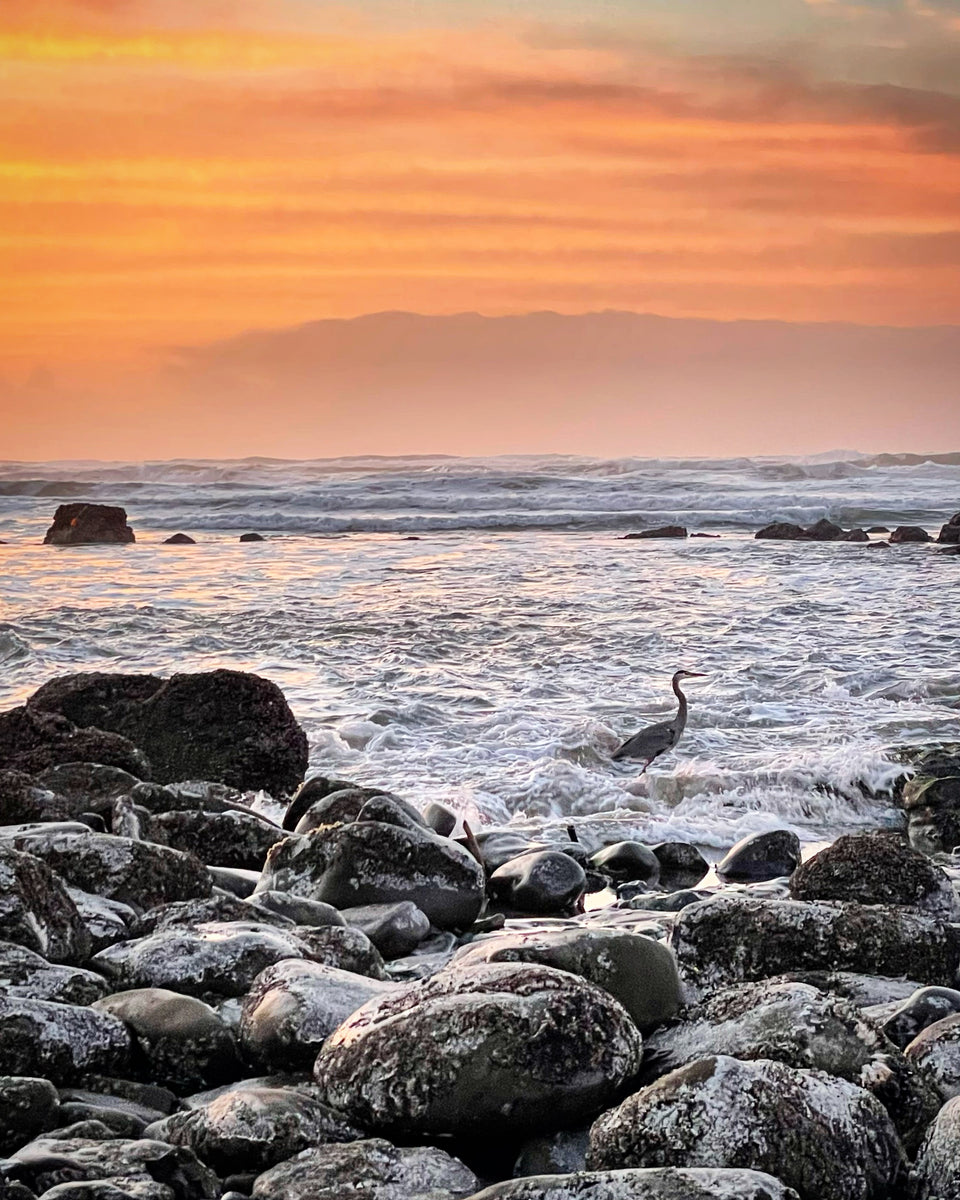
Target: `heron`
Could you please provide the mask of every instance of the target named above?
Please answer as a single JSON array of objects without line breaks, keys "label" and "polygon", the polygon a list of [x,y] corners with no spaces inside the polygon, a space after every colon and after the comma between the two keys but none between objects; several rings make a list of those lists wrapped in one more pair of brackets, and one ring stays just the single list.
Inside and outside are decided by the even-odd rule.
[{"label": "heron", "polygon": [[672,720],[655,723],[641,730],[618,747],[612,755],[612,761],[637,760],[644,762],[640,775],[644,774],[653,761],[676,746],[685,728],[688,709],[687,699],[679,686],[682,678],[703,677],[703,673],[680,670],[672,676],[672,688],[679,701],[678,713]]}]

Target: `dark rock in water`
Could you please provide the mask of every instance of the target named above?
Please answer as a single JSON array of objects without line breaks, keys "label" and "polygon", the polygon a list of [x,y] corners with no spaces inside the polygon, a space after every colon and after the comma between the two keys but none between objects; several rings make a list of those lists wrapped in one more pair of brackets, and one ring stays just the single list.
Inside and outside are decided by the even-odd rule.
[{"label": "dark rock in water", "polygon": [[408,900],[389,904],[361,906],[342,910],[342,916],[347,925],[362,931],[386,959],[399,958],[411,953],[430,933],[431,926],[428,918],[417,906]]},{"label": "dark rock in water", "polygon": [[206,1087],[212,1087],[238,1078],[243,1075],[235,1036],[212,1008],[195,998],[164,989],[147,988],[116,993],[96,1002],[92,1008],[122,1020],[133,1035],[135,1045],[146,1064],[145,1074],[153,1080],[181,1095]]},{"label": "dark rock in water", "polygon": [[122,734],[145,753],[153,768],[153,778],[162,783],[200,779],[225,783],[242,790],[265,790],[276,797],[295,790],[307,766],[307,740],[277,685],[251,673],[227,670],[191,674],[177,674],[166,680],[153,676],[84,673],[57,678],[39,689],[27,703],[31,710],[61,713],[77,723],[81,714],[100,729]]},{"label": "dark rock in water", "polygon": [[719,540],[722,535],[703,532],[694,532],[689,536],[692,538]]},{"label": "dark rock in water", "polygon": [[838,525],[826,519],[822,519],[804,531],[805,537],[810,540],[825,541],[835,541],[843,536],[844,530]]},{"label": "dark rock in water", "polygon": [[709,898],[713,894],[708,891],[684,890],[668,893],[639,893],[630,890],[638,885],[622,885],[618,890],[618,897],[631,909],[643,911],[678,912],[690,904]]},{"label": "dark rock in water", "polygon": [[250,532],[240,535],[238,540],[242,543],[262,542],[266,540],[263,536],[255,532]]},{"label": "dark rock in water", "polygon": [[684,982],[701,994],[737,982],[756,980],[795,971],[855,971],[895,977],[902,976],[932,984],[950,985],[955,978],[960,952],[957,932],[950,924],[928,914],[905,908],[719,896],[686,907],[679,913],[670,938]]},{"label": "dark rock in water", "polygon": [[35,1136],[54,1127],[58,1122],[59,1098],[56,1088],[45,1078],[6,1076],[0,1076],[0,1154],[5,1155],[18,1149]]},{"label": "dark rock in water", "polygon": [[904,1054],[906,1059],[917,1066],[934,1081],[944,1101],[960,1095],[960,1013],[944,1018],[926,1027],[905,1047]]},{"label": "dark rock in water", "polygon": [[791,874],[799,865],[801,857],[800,839],[790,830],[771,830],[747,836],[734,845],[716,867],[716,875],[724,881],[739,882],[764,881]]},{"label": "dark rock in water", "polygon": [[950,544],[956,544],[960,543],[960,513],[953,516],[948,523],[942,526],[937,540],[941,543]]},{"label": "dark rock in water", "polygon": [[271,848],[261,880],[261,890],[279,890],[330,903],[339,909],[408,900],[421,909],[438,929],[469,928],[478,915],[484,900],[484,871],[465,848],[424,828],[416,830],[379,822],[364,822],[319,828],[304,836],[290,837]]},{"label": "dark rock in water", "polygon": [[909,905],[946,918],[960,915],[960,906],[947,876],[932,861],[909,846],[895,833],[844,835],[798,867],[791,880],[791,894],[799,900],[849,900],[868,905]]},{"label": "dark rock in water", "polygon": [[890,548],[890,543],[884,540],[878,540],[880,541],[871,542],[867,545],[869,549],[885,548]]},{"label": "dark rock in water", "polygon": [[152,841],[194,854],[204,863],[260,871],[270,847],[284,836],[283,830],[265,818],[252,812],[232,811],[220,813],[179,811],[162,813],[152,817],[145,831]]},{"label": "dark rock in water", "polygon": [[956,545],[950,545],[938,551],[941,556],[956,556],[960,555],[960,544]]},{"label": "dark rock in water", "polygon": [[476,1194],[469,1200],[798,1200],[797,1192],[767,1173],[752,1170],[732,1169],[655,1167],[612,1171],[587,1171],[574,1174],[539,1175],[497,1183]]},{"label": "dark rock in water", "polygon": [[890,532],[889,528],[884,526],[875,525],[867,528],[866,532],[869,534],[886,534]]},{"label": "dark rock in water", "polygon": [[597,1170],[648,1166],[709,1167],[745,1167],[773,1174],[805,1200],[884,1200],[907,1166],[889,1115],[875,1098],[851,1082],[765,1060],[745,1062],[726,1056],[710,1056],[684,1066],[635,1094],[597,1120],[591,1129],[588,1166]]},{"label": "dark rock in water", "polygon": [[960,1200],[960,1096],[948,1101],[939,1112],[930,1127],[911,1174],[911,1196],[916,1200]]},{"label": "dark rock in water", "polygon": [[860,528],[856,528],[845,532],[835,540],[839,541],[863,543],[869,542],[869,538],[866,532]]},{"label": "dark rock in water", "polygon": [[[65,1138],[47,1137],[32,1141],[13,1157],[17,1176],[47,1200],[57,1200],[65,1196],[75,1200],[120,1200],[124,1196],[134,1200],[213,1200],[221,1194],[216,1176],[188,1149],[149,1139],[91,1140],[77,1137]],[[91,1188],[106,1188],[114,1181],[117,1191],[64,1193],[57,1184],[78,1186],[88,1180]]]},{"label": "dark rock in water", "polygon": [[709,863],[695,846],[681,842],[666,842],[651,847],[660,864],[660,887],[674,889],[694,887],[705,877],[709,870]]},{"label": "dark rock in water", "polygon": [[755,539],[794,540],[805,540],[807,536],[805,531],[798,525],[787,522],[775,522],[766,526],[755,534]]},{"label": "dark rock in water", "polygon": [[569,856],[561,852],[545,850],[526,854],[505,863],[490,876],[490,887],[495,898],[516,911],[534,914],[553,914],[569,912],[586,889],[586,877],[583,868]]},{"label": "dark rock in water", "polygon": [[126,1069],[132,1048],[125,1025],[114,1018],[88,1008],[45,1001],[18,999],[0,994],[0,1073],[15,1075],[27,1075],[33,1072],[57,1084],[73,1082],[88,1072],[109,1073]]},{"label": "dark rock in water", "polygon": [[620,1002],[640,1029],[651,1027],[675,1016],[681,1004],[680,983],[673,955],[667,947],[651,938],[625,930],[606,928],[580,928],[494,935],[480,939],[458,951],[449,970],[467,969],[483,963],[530,962],[571,972],[604,989]]},{"label": "dark rock in water", "polygon": [[32,950],[7,942],[0,942],[0,993],[13,997],[53,1001],[64,1004],[87,1005],[104,996],[109,989],[104,979],[94,972],[74,967],[52,964]]},{"label": "dark rock in water", "polygon": [[927,987],[916,990],[885,1019],[881,1027],[883,1034],[895,1045],[903,1049],[926,1028],[947,1017],[960,1013],[960,990],[940,987]]},{"label": "dark rock in water", "polygon": [[925,543],[933,540],[930,534],[923,528],[916,526],[898,526],[890,535],[889,540],[891,544],[906,543]]},{"label": "dark rock in water", "polygon": [[660,860],[651,849],[642,843],[633,841],[622,841],[606,847],[594,854],[590,859],[591,865],[603,874],[616,881],[628,882],[639,881],[655,883],[660,879]]},{"label": "dark rock in water", "polygon": [[51,962],[76,962],[86,960],[92,948],[91,937],[61,880],[43,861],[0,844],[0,938],[35,951]]},{"label": "dark rock in water", "polygon": [[652,529],[629,533],[624,536],[623,540],[662,538],[686,538],[689,534],[685,527],[678,525],[668,525]]},{"label": "dark rock in water", "polygon": [[258,911],[266,910],[291,921],[296,925],[320,927],[325,926],[342,926],[346,923],[341,913],[330,904],[278,891],[258,891],[250,899],[250,903],[254,905]]},{"label": "dark rock in water", "polygon": [[165,540],[163,544],[172,545],[196,545],[195,539],[181,532],[173,535]]},{"label": "dark rock in water", "polygon": [[313,805],[334,793],[354,790],[364,793],[368,796],[376,793],[369,789],[356,788],[349,782],[318,775],[311,777],[300,784],[290,801],[283,818],[282,829],[292,832],[299,821]]},{"label": "dark rock in water", "polygon": [[306,960],[288,959],[267,968],[257,976],[244,1000],[240,1024],[240,1035],[244,1050],[251,1060],[267,1071],[310,1071],[325,1039],[366,1002],[396,990],[399,984],[373,979]]},{"label": "dark rock in water", "polygon": [[641,1037],[623,1008],[603,990],[567,972],[530,964],[493,964],[472,969],[447,972],[368,1004],[351,1017],[322,1045],[314,1073],[329,1102],[371,1131],[423,1134],[482,1132],[518,1137],[583,1121],[601,1108],[640,1067]]},{"label": "dark rock in water", "polygon": [[118,767],[142,778],[149,778],[150,766],[144,754],[125,737],[96,728],[80,728],[59,714],[35,711],[24,705],[0,714],[0,768],[14,769],[29,774],[38,774],[57,764],[84,761]]},{"label": "dark rock in water", "polygon": [[204,1107],[174,1114],[149,1127],[146,1135],[174,1145],[188,1146],[205,1162],[223,1175],[262,1171],[310,1147],[333,1142],[353,1142],[362,1136],[362,1131],[350,1124],[345,1116],[332,1110],[309,1089],[246,1087],[229,1091]]},{"label": "dark rock in water", "polygon": [[464,1164],[437,1148],[422,1146],[398,1148],[380,1138],[310,1148],[258,1176],[253,1188],[252,1200],[342,1200],[355,1194],[359,1200],[461,1200],[474,1194],[478,1185],[476,1177]]},{"label": "dark rock in water", "polygon": [[448,837],[452,835],[457,826],[459,818],[454,810],[439,802],[430,802],[423,810],[423,819],[425,824],[441,836]]},{"label": "dark rock in water", "polygon": [[55,512],[53,523],[44,536],[44,544],[61,545],[102,544],[130,544],[136,541],[133,530],[127,523],[127,512],[121,507],[78,502],[60,505]]},{"label": "dark rock in water", "polygon": [[911,845],[923,854],[950,853],[956,845],[960,845],[960,744],[949,744],[942,746],[929,748],[914,756],[912,763],[916,773],[903,786],[902,803],[908,818],[908,835]]},{"label": "dark rock in water", "polygon": [[37,832],[15,838],[17,847],[42,860],[73,887],[141,909],[147,909],[163,903],[210,895],[212,884],[209,874],[201,863],[191,855],[167,847],[116,836],[89,832],[77,835]]}]

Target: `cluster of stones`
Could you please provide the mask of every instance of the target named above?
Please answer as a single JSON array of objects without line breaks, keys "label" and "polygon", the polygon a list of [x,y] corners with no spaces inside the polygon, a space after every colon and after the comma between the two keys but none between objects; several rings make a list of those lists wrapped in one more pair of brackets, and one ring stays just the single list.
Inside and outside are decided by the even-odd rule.
[{"label": "cluster of stones", "polygon": [[[60,505],[57,509],[52,523],[44,536],[44,544],[63,546],[101,544],[130,544],[136,541],[135,533],[129,524],[126,511],[123,507],[81,502]],[[163,540],[165,545],[195,545],[197,540],[186,534],[179,532]],[[260,533],[251,532],[240,535],[239,542],[259,542],[265,540]]]},{"label": "cluster of stones", "polygon": [[[435,802],[422,810],[387,792],[317,776],[301,784],[305,763],[284,698],[259,678],[217,671],[208,676],[75,676],[53,681],[0,721],[0,1192],[1,1200],[318,1200],[451,1200],[525,1197],[554,1200],[891,1200],[909,1186],[917,1200],[960,1200],[960,1020],[958,906],[950,878],[934,860],[894,833],[842,838],[803,864],[796,835],[776,829],[738,843],[714,869],[719,883],[704,886],[709,864],[687,843],[646,844],[605,833],[602,819],[582,826],[579,841],[554,828],[468,829],[454,810]],[[913,763],[908,789],[957,769],[946,750]],[[275,798],[289,799],[279,825],[253,805],[269,760]],[[109,749],[126,756],[123,764],[85,757]],[[205,753],[206,778],[183,774]]]}]

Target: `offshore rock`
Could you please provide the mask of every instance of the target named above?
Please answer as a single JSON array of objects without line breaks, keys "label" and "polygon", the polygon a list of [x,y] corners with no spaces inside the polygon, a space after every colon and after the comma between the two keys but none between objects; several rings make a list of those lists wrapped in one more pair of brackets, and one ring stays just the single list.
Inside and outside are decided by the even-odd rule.
[{"label": "offshore rock", "polygon": [[478,1185],[476,1177],[463,1163],[434,1147],[396,1147],[381,1139],[367,1139],[308,1149],[257,1177],[252,1194],[254,1200],[340,1200],[355,1193],[359,1200],[461,1200],[472,1195]]},{"label": "offshore rock", "polygon": [[482,963],[530,962],[571,972],[602,988],[620,1002],[640,1029],[644,1029],[675,1017],[681,1002],[680,983],[674,958],[669,949],[653,939],[627,930],[598,928],[552,930],[494,935],[475,941],[458,952],[448,970],[468,969]]},{"label": "offshore rock", "polygon": [[807,539],[819,541],[835,541],[841,538],[844,534],[842,527],[826,519],[821,519],[804,531]]},{"label": "offshore rock", "polygon": [[109,1074],[122,1072],[129,1060],[131,1045],[126,1028],[119,1020],[91,1009],[47,1001],[18,999],[0,994],[0,1072],[15,1075],[39,1074],[57,1084],[68,1083],[89,1072]]},{"label": "offshore rock", "polygon": [[937,541],[946,544],[956,544],[960,543],[960,513],[956,513],[941,529]]},{"label": "offshore rock", "polygon": [[36,711],[27,706],[19,706],[0,714],[0,767],[37,775],[56,765],[74,762],[90,762],[120,768],[140,778],[150,778],[150,765],[144,754],[126,737],[97,728],[81,728],[58,713]]},{"label": "offshore rock", "polygon": [[154,815],[147,824],[146,833],[150,840],[193,854],[205,864],[260,871],[271,846],[285,836],[282,830],[267,819],[255,813],[232,810],[223,813],[175,811]]},{"label": "offshore rock", "polygon": [[771,830],[747,836],[733,846],[716,867],[716,875],[724,881],[737,882],[753,882],[770,880],[791,874],[801,862],[801,848],[798,836],[790,830]]},{"label": "offshore rock", "polygon": [[880,1102],[860,1087],[819,1072],[794,1069],[768,1060],[745,1062],[726,1056],[710,1056],[676,1070],[598,1118],[591,1131],[588,1166],[595,1169],[661,1166],[739,1166],[772,1173],[805,1200],[885,1200],[905,1166],[905,1159],[890,1119]]},{"label": "offshore rock", "polygon": [[102,544],[130,544],[136,541],[133,530],[127,523],[126,510],[120,507],[78,502],[60,505],[55,512],[53,523],[45,534],[44,544],[61,545]]},{"label": "offshore rock", "polygon": [[917,1157],[911,1179],[913,1200],[960,1200],[960,1098],[953,1098],[944,1105],[929,1128],[925,1141]]},{"label": "offshore rock", "polygon": [[644,539],[678,538],[686,538],[689,534],[685,527],[678,525],[669,525],[651,529],[628,533],[624,536],[623,540]]},{"label": "offshore rock", "polygon": [[897,526],[889,536],[890,544],[905,543],[925,543],[933,540],[930,534],[922,527],[914,526]]},{"label": "offshore rock", "polygon": [[685,1169],[665,1167],[602,1171],[580,1172],[574,1175],[541,1175],[498,1183],[476,1194],[469,1200],[798,1200],[797,1193],[769,1174],[753,1170],[700,1168]]},{"label": "offshore rock", "polygon": [[178,532],[164,540],[164,544],[171,545],[196,545],[196,540],[182,532]]},{"label": "offshore rock", "polygon": [[18,1149],[36,1135],[54,1127],[58,1120],[59,1098],[56,1088],[47,1080],[35,1077],[0,1075],[0,1155],[5,1155]]},{"label": "offshore rock", "polygon": [[108,987],[105,980],[94,972],[74,967],[52,964],[34,951],[9,942],[0,942],[0,994],[27,999],[50,1000],[60,1003],[82,1005],[90,1004],[107,993]]},{"label": "offshore rock", "polygon": [[92,948],[91,937],[60,878],[42,860],[0,844],[0,938],[34,951],[53,962],[76,962],[86,960]]},{"label": "offshore rock", "polygon": [[492,964],[472,969],[447,972],[369,1003],[348,1018],[324,1044],[316,1061],[315,1076],[331,1104],[370,1131],[425,1134],[481,1132],[518,1136],[585,1120],[609,1101],[640,1066],[641,1036],[621,1005],[600,989],[573,975],[533,964]]},{"label": "offshore rock", "polygon": [[79,1193],[86,1200],[118,1200],[125,1195],[134,1200],[213,1200],[221,1194],[216,1177],[190,1150],[149,1139],[91,1140],[79,1137],[59,1138],[49,1137],[34,1140],[12,1157],[17,1177],[47,1200],[55,1200],[69,1194],[59,1190],[56,1185],[67,1182],[96,1181],[96,1186],[107,1187],[113,1180],[117,1191]]},{"label": "offshore rock", "polygon": [[508,861],[490,875],[490,888],[495,898],[501,903],[519,912],[534,914],[561,914],[570,912],[586,888],[586,875],[583,868],[570,856],[560,851],[544,850],[526,854]]},{"label": "offshore rock", "polygon": [[764,527],[755,534],[755,539],[792,540],[805,540],[807,535],[803,528],[798,525],[787,522],[775,522]]}]

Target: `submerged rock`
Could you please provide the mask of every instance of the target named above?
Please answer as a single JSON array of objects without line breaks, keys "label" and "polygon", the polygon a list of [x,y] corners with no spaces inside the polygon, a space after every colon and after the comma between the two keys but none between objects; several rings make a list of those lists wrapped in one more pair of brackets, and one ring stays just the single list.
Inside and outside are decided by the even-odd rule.
[{"label": "submerged rock", "polygon": [[124,1069],[128,1062],[131,1048],[130,1039],[125,1027],[119,1020],[88,1008],[39,1000],[19,999],[0,994],[0,1072],[13,1075],[39,1074],[57,1084],[71,1082],[89,1072],[110,1074]]},{"label": "submerged rock", "polygon": [[81,502],[60,505],[56,510],[52,524],[45,534],[44,544],[63,545],[98,544],[130,544],[136,541],[133,530],[127,523],[127,512],[121,507]]},{"label": "submerged rock", "polygon": [[180,531],[164,540],[164,544],[171,545],[196,545],[196,540]]},{"label": "submerged rock", "polygon": [[801,526],[787,522],[775,522],[764,527],[755,534],[755,539],[792,540],[806,540],[806,534]]},{"label": "submerged rock", "polygon": [[736,843],[716,866],[716,874],[721,880],[733,882],[753,882],[770,880],[791,874],[800,864],[801,856],[800,841],[796,834],[788,830],[771,830],[747,836]]},{"label": "submerged rock", "polygon": [[530,964],[493,964],[472,969],[447,972],[369,1003],[345,1021],[322,1046],[314,1072],[330,1103],[367,1129],[421,1134],[482,1132],[522,1135],[582,1120],[595,1113],[640,1066],[641,1037],[624,1009],[604,991],[569,973]]},{"label": "submerged rock", "polygon": [[796,1192],[771,1175],[758,1171],[739,1169],[689,1168],[662,1167],[619,1170],[578,1172],[574,1175],[542,1175],[505,1181],[486,1188],[469,1200],[798,1200]]},{"label": "submerged rock", "polygon": [[597,1120],[591,1131],[588,1166],[595,1169],[662,1166],[745,1167],[773,1174],[805,1200],[885,1200],[906,1163],[887,1111],[872,1095],[847,1081],[765,1060],[745,1062],[727,1056],[711,1056],[682,1067],[635,1094]]},{"label": "submerged rock", "polygon": [[78,962],[87,958],[92,948],[91,937],[60,878],[42,860],[0,844],[0,938],[34,951],[54,962]]}]

